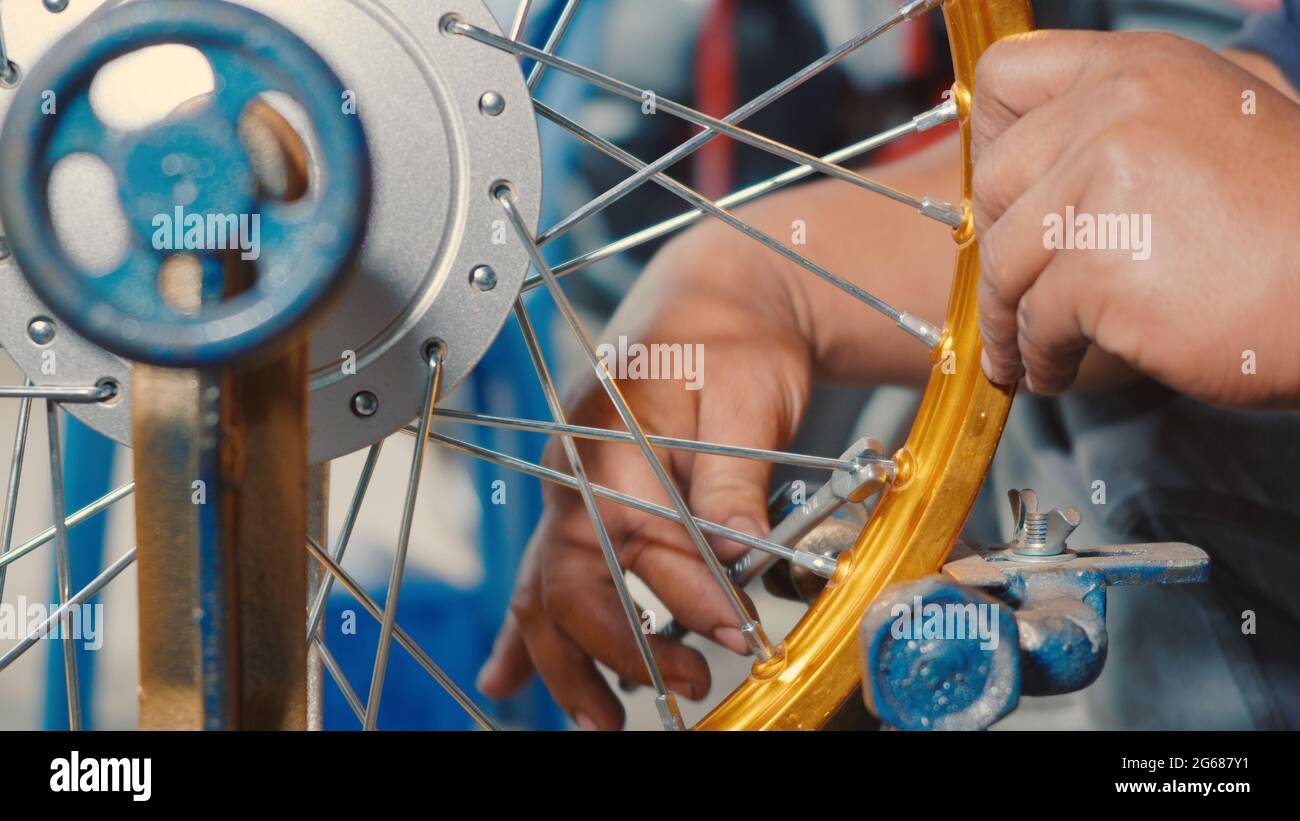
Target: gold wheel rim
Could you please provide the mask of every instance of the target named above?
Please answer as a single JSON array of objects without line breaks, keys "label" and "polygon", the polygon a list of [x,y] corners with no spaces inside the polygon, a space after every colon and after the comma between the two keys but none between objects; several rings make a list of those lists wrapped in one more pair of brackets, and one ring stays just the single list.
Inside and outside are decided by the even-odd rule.
[{"label": "gold wheel rim", "polygon": [[[933,353],[932,373],[907,442],[898,455],[898,479],[881,498],[875,512],[850,553],[841,556],[835,576],[783,643],[783,654],[770,661],[756,664],[749,678],[696,725],[695,729],[814,729],[823,725],[857,690],[862,679],[856,629],[867,607],[888,584],[922,577],[938,570],[966,522],[1001,436],[1014,389],[991,384],[982,373],[976,299],[980,260],[970,221],[972,166],[970,155],[970,95],[979,58],[988,46],[1005,36],[1031,31],[1033,22],[1028,0],[948,0],[943,9],[952,53],[963,150],[963,195],[968,221],[954,232],[957,254],[943,340]],[[939,364],[955,355],[956,368],[942,369]]]}]

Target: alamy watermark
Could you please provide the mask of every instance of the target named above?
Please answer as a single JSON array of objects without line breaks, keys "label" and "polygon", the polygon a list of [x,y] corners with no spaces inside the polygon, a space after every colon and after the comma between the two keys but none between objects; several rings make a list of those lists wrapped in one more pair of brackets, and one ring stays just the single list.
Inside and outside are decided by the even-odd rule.
[{"label": "alamy watermark", "polygon": [[597,354],[612,377],[621,380],[669,380],[684,382],[686,390],[697,391],[703,387],[704,373],[704,349],[702,344],[662,343],[629,343],[627,336],[619,336],[617,344],[603,343],[597,347]]},{"label": "alamy watermark", "polygon": [[260,214],[236,214],[186,213],[183,206],[177,205],[172,213],[158,213],[150,222],[155,230],[152,240],[154,250],[175,252],[196,251],[239,251],[242,261],[252,261],[260,258]]},{"label": "alamy watermark", "polygon": [[1044,218],[1043,247],[1050,250],[1128,250],[1135,261],[1147,261],[1151,255],[1152,214],[1103,214],[1077,213],[1074,206],[1067,206],[1064,214],[1049,213]]},{"label": "alamy watermark", "polygon": [[46,623],[60,607],[37,602],[30,602],[23,596],[18,596],[15,602],[0,603],[0,640],[22,640],[36,632],[41,639],[59,640],[65,638],[75,641],[81,641],[85,650],[99,650],[103,645],[103,603],[85,603],[70,607],[62,617]]},{"label": "alamy watermark", "polygon": [[979,639],[982,651],[997,650],[999,640],[998,604],[967,602],[925,603],[918,594],[911,603],[897,602],[891,608],[890,613],[894,620],[890,629],[892,637],[897,640],[954,640]]},{"label": "alamy watermark", "polygon": [[135,802],[149,801],[152,795],[151,782],[152,758],[108,758],[82,757],[78,750],[72,750],[67,757],[55,757],[50,764],[51,775],[49,785],[51,792],[105,792],[130,794]]}]

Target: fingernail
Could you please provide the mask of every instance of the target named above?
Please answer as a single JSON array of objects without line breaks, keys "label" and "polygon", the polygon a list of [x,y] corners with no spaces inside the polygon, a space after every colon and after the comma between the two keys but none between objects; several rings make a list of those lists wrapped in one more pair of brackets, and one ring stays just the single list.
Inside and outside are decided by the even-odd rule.
[{"label": "fingernail", "polygon": [[1032,393],[1037,393],[1034,384],[1033,380],[1031,375],[1026,371],[1024,378],[1025,385],[1028,390]]},{"label": "fingernail", "polygon": [[981,366],[984,373],[989,380],[996,383],[998,381],[994,372],[993,366],[987,350],[982,350],[981,355]]},{"label": "fingernail", "polygon": [[576,713],[574,716],[574,721],[582,731],[597,731],[597,726],[593,720],[583,713]]},{"label": "fingernail", "polygon": [[667,682],[667,687],[669,691],[676,693],[692,700],[696,700],[698,698],[693,682],[682,680],[672,681]]},{"label": "fingernail", "polygon": [[743,656],[749,654],[749,646],[740,630],[734,627],[724,626],[714,630],[712,634],[713,640],[736,653]]}]

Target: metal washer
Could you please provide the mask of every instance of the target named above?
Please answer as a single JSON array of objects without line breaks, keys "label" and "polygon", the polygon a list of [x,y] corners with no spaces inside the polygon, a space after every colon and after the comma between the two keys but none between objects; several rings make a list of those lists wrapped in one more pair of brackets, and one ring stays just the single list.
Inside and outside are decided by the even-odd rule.
[{"label": "metal washer", "polygon": [[[537,225],[541,193],[541,155],[530,97],[515,57],[440,29],[440,20],[449,13],[494,31],[500,28],[481,0],[320,0],[312,4],[254,0],[236,0],[281,22],[316,49],[343,79],[368,133],[374,170],[373,212],[355,278],[312,336],[310,456],[319,463],[365,447],[399,430],[419,413],[427,369],[421,357],[428,341],[440,338],[447,346],[441,392],[448,394],[480,360],[510,314],[529,264],[528,253],[514,237],[491,191],[497,181],[509,180],[529,226]],[[61,329],[52,345],[59,359],[58,384],[92,384],[107,376],[123,386],[121,397],[110,405],[68,407],[75,416],[119,442],[130,444],[130,365]],[[38,383],[47,384],[40,370],[42,349],[25,338],[30,319],[50,314],[31,293],[11,259],[0,264],[0,342]],[[368,391],[378,398],[378,408],[367,417],[354,413],[353,396]],[[472,271],[486,265],[496,273],[497,284],[488,291],[474,286]],[[492,115],[481,110],[480,99],[490,91],[505,99],[504,109]],[[113,230],[112,226],[93,226],[90,214],[85,230]],[[0,92],[0,118],[11,95]],[[16,50],[19,63],[39,57]],[[61,15],[45,15],[51,26],[59,26]],[[34,39],[47,47],[58,34]],[[294,123],[292,107],[280,109]]]}]

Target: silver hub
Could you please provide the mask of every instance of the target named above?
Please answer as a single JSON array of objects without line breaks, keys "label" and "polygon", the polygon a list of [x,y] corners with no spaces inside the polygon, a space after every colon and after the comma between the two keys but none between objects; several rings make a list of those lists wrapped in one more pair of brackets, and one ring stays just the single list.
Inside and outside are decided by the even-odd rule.
[{"label": "silver hub", "polygon": [[[517,61],[507,54],[441,31],[439,21],[448,13],[496,31],[496,22],[480,0],[319,0],[313,3],[236,0],[283,23],[316,49],[344,81],[352,96],[339,102],[362,118],[370,143],[375,177],[372,216],[356,275],[338,304],[313,335],[311,345],[311,458],[318,463],[352,452],[396,432],[419,413],[427,368],[422,353],[432,339],[446,344],[442,393],[450,392],[480,360],[508,317],[528,267],[528,254],[516,240],[491,192],[497,181],[510,181],[525,219],[535,228],[541,195],[541,158],[530,97]],[[122,386],[117,399],[107,404],[68,407],[68,411],[112,439],[130,445],[130,364],[93,346],[61,326],[26,285],[12,258],[0,260],[0,342],[37,385],[93,385],[108,377]],[[112,191],[88,169],[65,186],[52,185],[51,200],[57,223],[109,250],[128,229],[115,209],[90,200],[88,190]],[[36,53],[15,53],[16,62],[30,64],[84,16],[50,15],[42,11],[24,22],[24,43]],[[311,138],[294,105],[273,98],[268,101],[305,135],[311,155]],[[33,320],[54,319],[54,338],[39,344],[28,332]],[[0,119],[13,95],[0,90]],[[313,176],[329,172],[314,165]],[[47,366],[52,351],[58,367]]]}]

